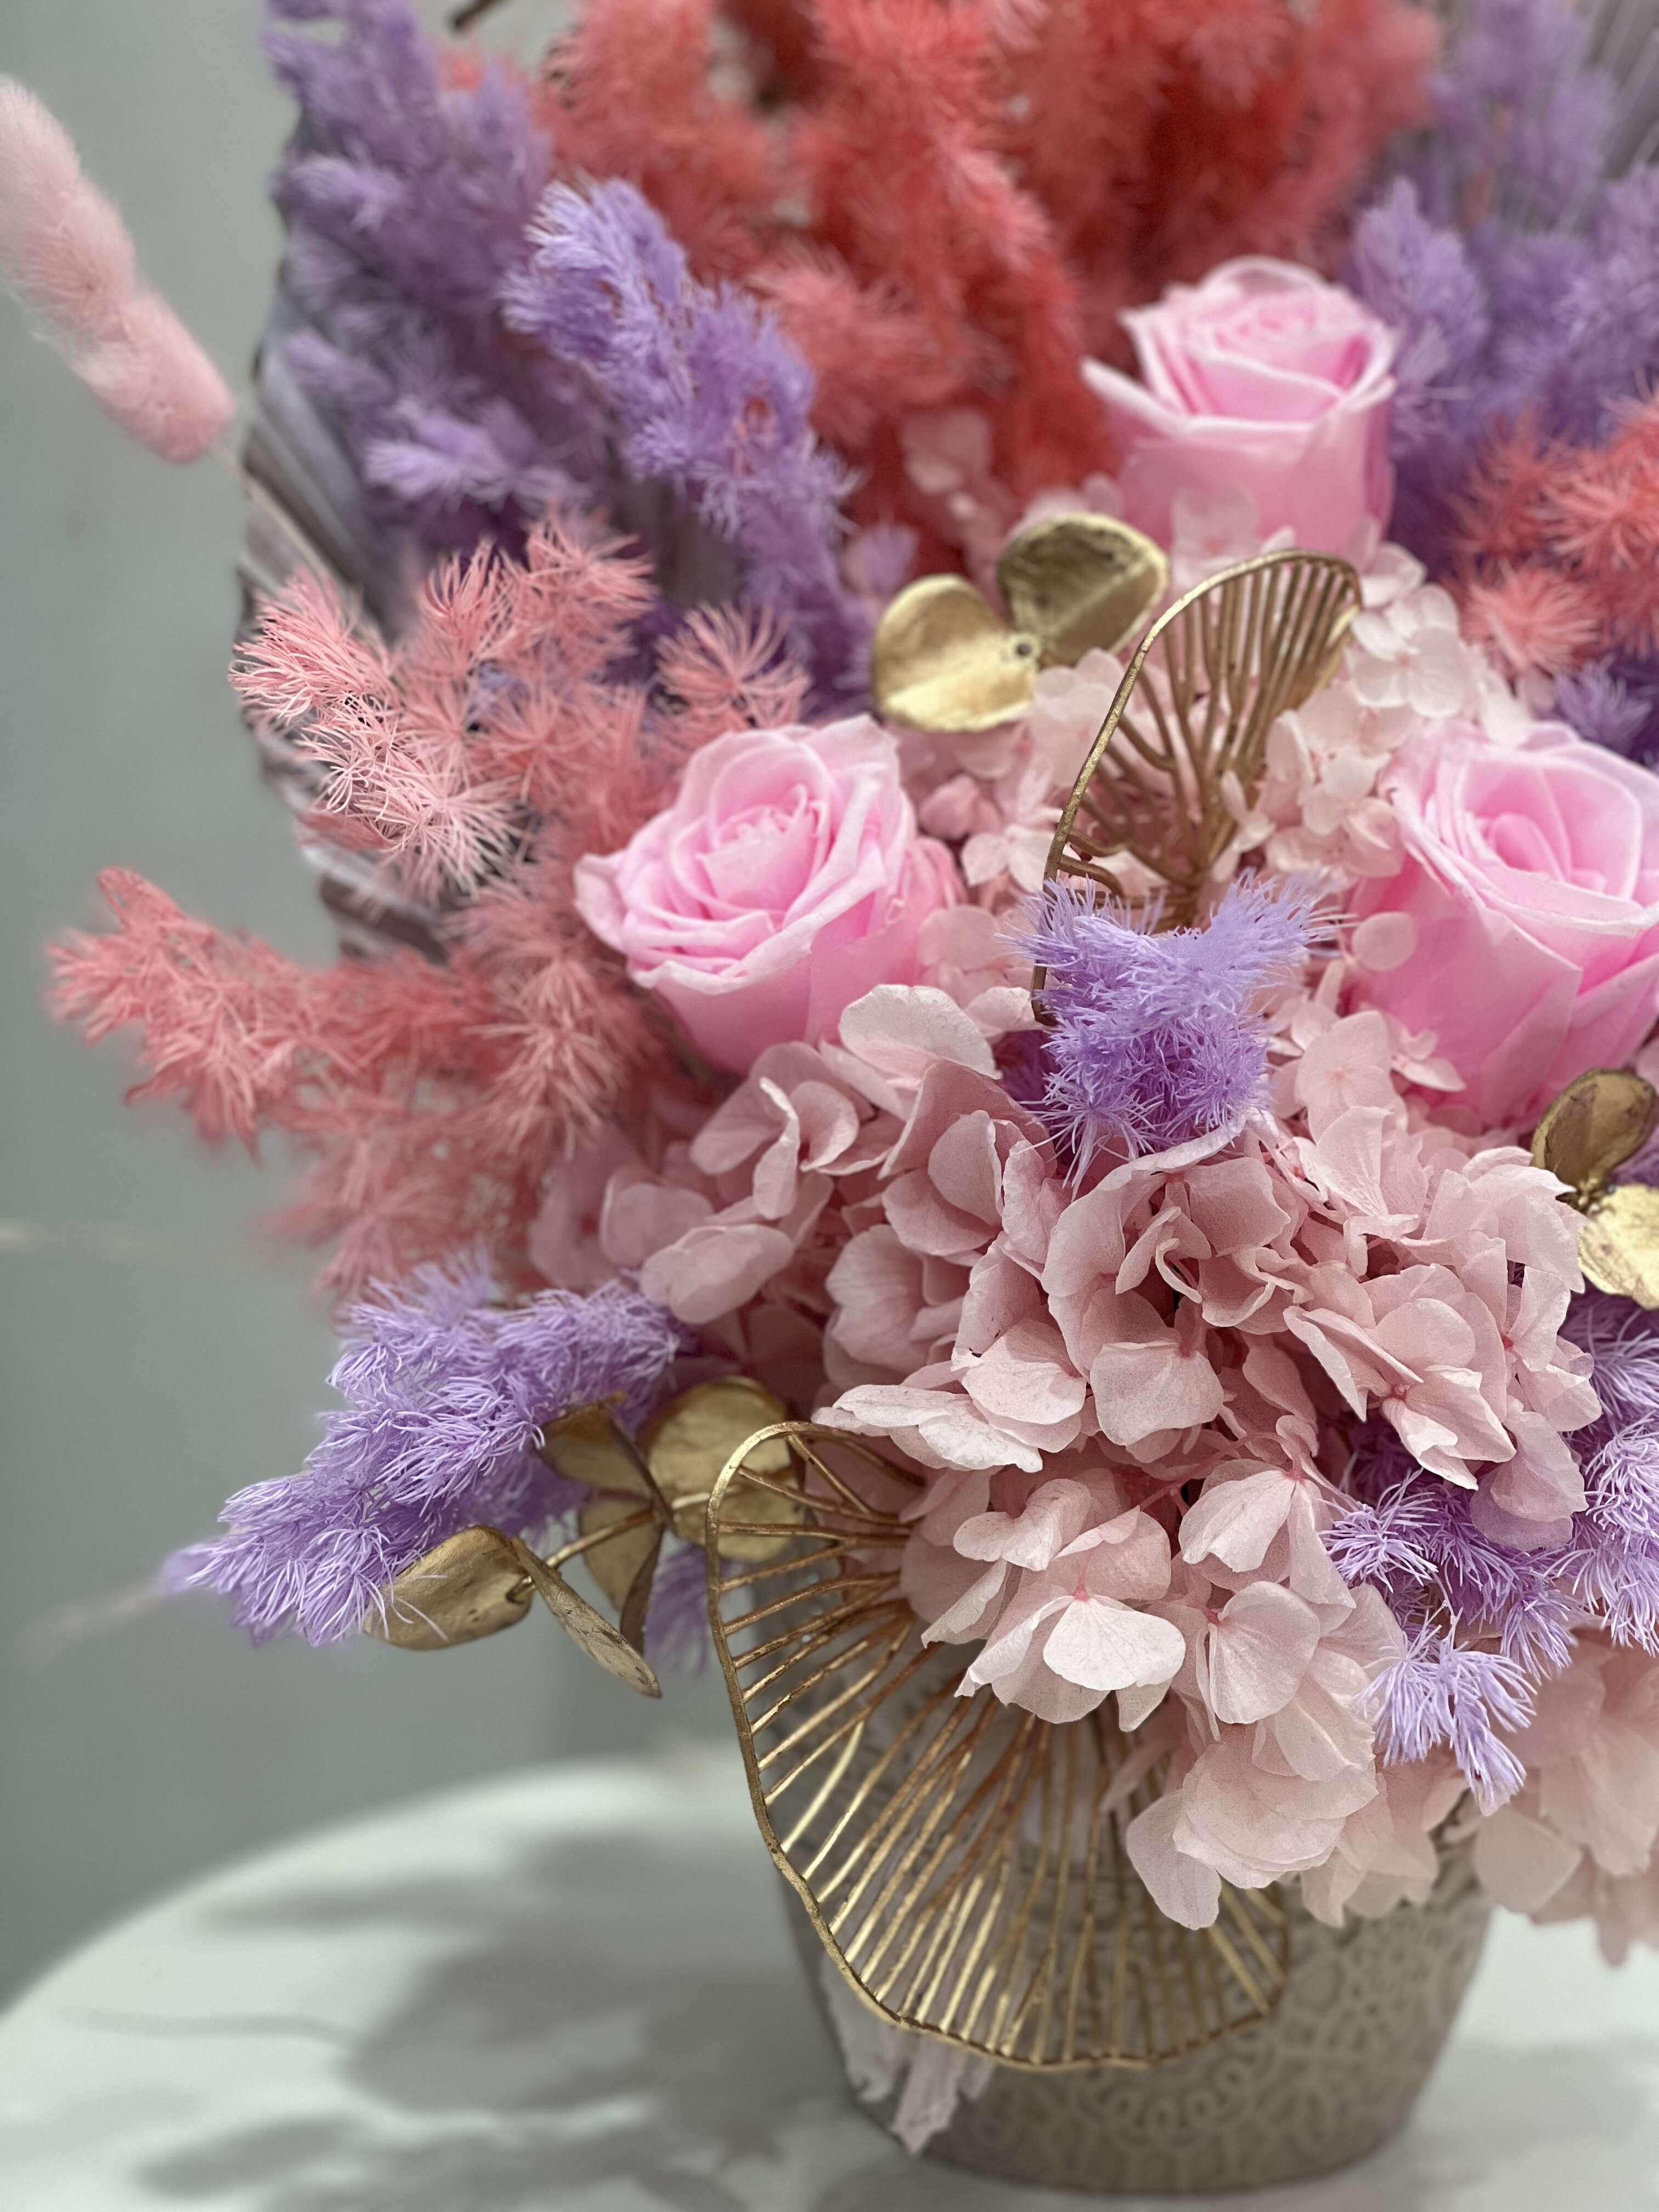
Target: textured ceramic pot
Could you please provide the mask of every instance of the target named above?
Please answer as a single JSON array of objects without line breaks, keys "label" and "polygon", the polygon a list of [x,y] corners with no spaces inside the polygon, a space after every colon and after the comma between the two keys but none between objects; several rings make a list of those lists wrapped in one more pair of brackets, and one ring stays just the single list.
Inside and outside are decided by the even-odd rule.
[{"label": "textured ceramic pot", "polygon": [[[1463,1862],[1455,1859],[1425,1906],[1399,1906],[1382,1919],[1329,1929],[1306,1913],[1294,1884],[1278,1893],[1290,1919],[1292,1949],[1289,1982],[1273,2015],[1187,2056],[1152,2067],[1041,2073],[981,2063],[946,2125],[927,2143],[923,2154],[1013,2181],[1113,2195],[1212,2191],[1293,2182],[1336,2170],[1376,2150],[1403,2127],[1443,2046],[1477,1966],[1492,1908]],[[817,1999],[847,2057],[850,2015],[826,2001],[823,1951],[791,1892],[792,1921]],[[858,2100],[884,2125],[892,2122],[898,2097],[893,2092]]]}]

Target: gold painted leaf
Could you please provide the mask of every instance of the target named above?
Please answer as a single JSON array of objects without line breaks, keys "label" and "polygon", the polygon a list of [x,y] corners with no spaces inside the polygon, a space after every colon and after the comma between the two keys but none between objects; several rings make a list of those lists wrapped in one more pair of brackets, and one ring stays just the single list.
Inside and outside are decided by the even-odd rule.
[{"label": "gold painted leaf", "polygon": [[1646,1310],[1659,1309],[1659,1190],[1632,1182],[1607,1191],[1589,1207],[1579,1252],[1585,1278],[1598,1288],[1630,1298]]},{"label": "gold painted leaf", "polygon": [[1009,542],[998,563],[998,580],[1013,629],[1036,636],[1043,665],[1074,665],[1089,650],[1115,652],[1168,589],[1169,567],[1164,553],[1152,540],[1119,520],[1102,514],[1079,513],[1054,516],[1029,526]]},{"label": "gold painted leaf", "polygon": [[579,1533],[586,1539],[600,1536],[605,1528],[623,1523],[618,1534],[592,1544],[580,1555],[608,1600],[622,1613],[642,1567],[653,1564],[663,1538],[661,1523],[641,1521],[639,1506],[619,1496],[603,1496],[584,1507],[578,1516]]},{"label": "gold painted leaf", "polygon": [[1128,904],[1158,898],[1164,927],[1188,925],[1197,918],[1214,871],[1261,784],[1269,732],[1280,714],[1299,706],[1333,673],[1360,596],[1358,579],[1348,564],[1327,556],[1291,551],[1262,556],[1212,577],[1162,615],[1138,648],[1063,811],[1044,873],[1088,881]]},{"label": "gold painted leaf", "polygon": [[1036,639],[1011,631],[981,594],[959,575],[930,575],[908,586],[890,601],[878,625],[872,650],[872,686],[878,710],[884,719],[922,730],[967,733],[988,730],[1018,716],[1029,704],[1042,659]]},{"label": "gold painted leaf", "polygon": [[[983,1691],[957,1696],[972,1648],[924,1646],[898,1571],[921,1477],[843,1431],[792,1422],[761,1434],[757,1449],[786,1443],[797,1465],[794,1481],[757,1474],[751,1455],[738,1449],[708,1504],[711,1615],[760,1832],[848,1985],[890,2022],[1023,2069],[1145,2066],[1196,2049],[1273,2012],[1290,1965],[1286,1915],[1273,1893],[1223,1891],[1215,1926],[1190,1931],[1163,1918],[1127,1861],[1124,1828],[1156,1796],[1170,1753],[1152,1720],[1127,1739],[1105,1709],[1071,1724],[1050,1725]],[[720,1555],[750,1530],[744,1493],[773,1481],[804,1500],[802,1520],[770,1560],[726,1571]]]},{"label": "gold painted leaf", "polygon": [[640,1561],[634,1577],[619,1608],[618,1630],[625,1643],[643,1657],[645,1647],[645,1634],[650,1600],[661,1551],[662,1534],[659,1528],[655,1534],[649,1550]]},{"label": "gold painted leaf", "polygon": [[479,1526],[465,1529],[434,1548],[397,1577],[386,1589],[385,1613],[371,1615],[364,1626],[371,1635],[405,1650],[444,1650],[495,1634],[525,1619],[533,1602],[534,1590],[514,1540],[492,1527]]},{"label": "gold painted leaf", "polygon": [[653,1698],[661,1697],[660,1686],[653,1670],[617,1627],[526,1547],[520,1547],[526,1570],[545,1603],[579,1647],[606,1671],[640,1693]]},{"label": "gold painted leaf", "polygon": [[632,1449],[607,1406],[597,1404],[580,1407],[544,1428],[540,1455],[555,1471],[571,1480],[604,1491],[649,1498],[652,1486],[637,1452]]},{"label": "gold painted leaf", "polygon": [[1659,1115],[1659,1093],[1643,1079],[1625,1070],[1599,1069],[1587,1072],[1565,1088],[1549,1106],[1537,1125],[1532,1146],[1532,1159],[1571,1188],[1582,1202],[1595,1196],[1617,1169],[1640,1151],[1651,1134]]},{"label": "gold painted leaf", "polygon": [[[732,1376],[696,1385],[661,1412],[642,1433],[641,1446],[655,1481],[674,1510],[674,1525],[678,1534],[700,1545],[705,1539],[707,1503],[716,1480],[733,1454],[758,1431],[787,1419],[787,1407],[770,1392],[746,1377]],[[748,1520],[757,1527],[732,1539],[727,1558],[757,1560],[772,1555],[784,1539],[763,1534],[759,1523],[787,1528],[799,1518],[800,1503],[792,1495],[745,1483],[744,1502]],[[786,1443],[761,1446],[748,1463],[750,1473],[787,1482],[793,1463]]]},{"label": "gold painted leaf", "polygon": [[521,1540],[483,1524],[461,1532],[427,1554],[390,1584],[385,1616],[366,1623],[369,1632],[401,1648],[419,1650],[443,1649],[498,1632],[524,1619],[538,1593],[578,1645],[610,1674],[644,1695],[661,1696],[655,1673],[621,1633]]}]

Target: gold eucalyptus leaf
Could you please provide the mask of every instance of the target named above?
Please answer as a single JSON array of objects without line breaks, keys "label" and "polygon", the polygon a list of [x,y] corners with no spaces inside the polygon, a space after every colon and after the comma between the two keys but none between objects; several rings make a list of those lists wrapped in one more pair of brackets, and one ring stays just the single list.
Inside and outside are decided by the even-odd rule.
[{"label": "gold eucalyptus leaf", "polygon": [[661,1553],[662,1535],[660,1529],[655,1532],[649,1553],[641,1560],[633,1582],[619,1609],[618,1628],[625,1642],[643,1657],[645,1644],[645,1632],[651,1595]]},{"label": "gold eucalyptus leaf", "polygon": [[[640,1520],[638,1507],[619,1495],[596,1498],[580,1510],[578,1525],[582,1539],[592,1540],[580,1555],[606,1598],[622,1613],[642,1566],[654,1559],[661,1545],[661,1524]],[[616,1534],[606,1538],[603,1532],[617,1523],[623,1524]]]},{"label": "gold eucalyptus leaf", "polygon": [[650,1498],[652,1485],[637,1453],[631,1449],[608,1407],[598,1404],[580,1407],[544,1428],[540,1455],[557,1473],[573,1481],[605,1492]]},{"label": "gold eucalyptus leaf", "polygon": [[661,1692],[657,1676],[643,1656],[605,1616],[566,1582],[560,1573],[521,1544],[515,1546],[525,1571],[546,1605],[579,1647],[611,1674],[642,1695],[659,1698]]},{"label": "gold eucalyptus leaf", "polygon": [[1152,540],[1127,525],[1106,515],[1080,513],[1054,516],[1029,526],[1009,542],[998,563],[998,580],[1013,628],[1037,637],[1043,665],[1073,665],[1091,649],[1114,653],[1127,640],[1169,587],[1169,565],[1164,552]]},{"label": "gold eucalyptus leaf", "polygon": [[1025,711],[1042,659],[1036,638],[1011,630],[981,593],[959,575],[930,575],[908,586],[889,604],[878,625],[872,649],[872,686],[878,710],[885,720],[923,730],[966,734],[994,728]]},{"label": "gold eucalyptus leaf", "polygon": [[1139,646],[1063,810],[1044,873],[1092,884],[1126,905],[1157,904],[1160,927],[1188,926],[1199,918],[1216,871],[1238,833],[1240,808],[1252,805],[1264,775],[1268,736],[1279,715],[1304,702],[1332,671],[1359,600],[1358,580],[1350,565],[1327,556],[1293,550],[1261,556],[1209,579],[1162,614]]},{"label": "gold eucalyptus leaf", "polygon": [[1558,1096],[1538,1122],[1531,1150],[1534,1164],[1547,1170],[1572,1188],[1581,1203],[1595,1197],[1619,1167],[1637,1153],[1648,1140],[1659,1117],[1659,1093],[1642,1078],[1622,1069],[1595,1069],[1579,1077]]},{"label": "gold eucalyptus leaf", "polygon": [[1659,1190],[1632,1182],[1608,1190],[1591,1206],[1584,1226],[1579,1253],[1585,1278],[1598,1289],[1627,1297],[1650,1310],[1659,1307]]},{"label": "gold eucalyptus leaf", "polygon": [[[655,1480],[673,1509],[677,1534],[700,1545],[705,1538],[707,1501],[718,1477],[732,1456],[756,1432],[787,1419],[787,1407],[772,1393],[749,1379],[734,1376],[696,1385],[662,1411],[642,1433],[641,1446]],[[786,1531],[799,1519],[800,1506],[793,1498],[744,1481],[738,1503],[747,1521],[771,1522]],[[793,1463],[786,1441],[761,1445],[745,1466],[748,1473],[773,1480],[790,1480]],[[785,1538],[770,1539],[750,1532],[732,1537],[726,1558],[751,1561],[772,1556]]]},{"label": "gold eucalyptus leaf", "polygon": [[428,1552],[396,1578],[386,1589],[385,1613],[371,1616],[366,1624],[368,1632],[396,1647],[411,1650],[439,1650],[491,1636],[525,1620],[533,1602],[533,1587],[513,1540],[494,1528],[481,1525],[465,1529]]}]

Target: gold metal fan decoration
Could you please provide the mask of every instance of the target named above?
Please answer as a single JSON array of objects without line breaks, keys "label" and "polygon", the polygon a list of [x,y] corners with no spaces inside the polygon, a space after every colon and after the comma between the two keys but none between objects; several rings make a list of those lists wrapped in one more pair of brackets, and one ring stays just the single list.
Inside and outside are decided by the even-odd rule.
[{"label": "gold metal fan decoration", "polygon": [[[900,1583],[899,1561],[909,1529],[901,1513],[922,1480],[839,1430],[786,1422],[763,1430],[732,1456],[708,1503],[711,1619],[763,1836],[836,1966],[857,1994],[887,2021],[1023,2069],[1152,2065],[1194,2050],[1272,2013],[1290,1966],[1285,1917],[1273,1893],[1224,1891],[1216,1926],[1194,1932],[1164,1919],[1127,1860],[1121,1828],[1157,1796],[1166,1758],[1123,1735],[1105,1712],[1053,1726],[990,1695],[957,1696],[970,1650],[927,1648]],[[753,1510],[757,1494],[800,1516],[772,1555],[736,1572],[721,1568],[737,1545],[776,1538],[776,1522]],[[791,1471],[772,1473],[781,1447]]]},{"label": "gold metal fan decoration", "polygon": [[1585,1216],[1579,1259],[1585,1278],[1599,1289],[1630,1298],[1646,1309],[1659,1308],[1659,1191],[1638,1182],[1612,1186],[1611,1176],[1648,1143],[1659,1120],[1659,1093],[1642,1078],[1626,1070],[1601,1069],[1589,1071],[1563,1090],[1536,1125],[1532,1148],[1533,1161],[1570,1186],[1567,1201]]},{"label": "gold metal fan decoration", "polygon": [[1157,899],[1163,927],[1185,926],[1199,918],[1206,886],[1262,781],[1268,735],[1279,714],[1299,707],[1334,673],[1346,632],[1360,605],[1359,581],[1349,564],[1324,555],[1292,550],[1262,556],[1216,575],[1171,606],[1150,629],[1133,659],[1060,817],[1044,874],[1088,881],[1131,907]]},{"label": "gold metal fan decoration", "polygon": [[1154,541],[1113,518],[1085,512],[1051,517],[1031,525],[1012,538],[998,562],[997,580],[1008,620],[965,578],[952,574],[925,576],[899,592],[881,616],[872,647],[872,687],[878,713],[888,720],[935,732],[965,734],[988,730],[1018,716],[1030,704],[1037,675],[1046,667],[1074,665],[1090,650],[1114,651],[1129,637],[1168,587],[1168,561]]},{"label": "gold metal fan decoration", "polygon": [[[787,1409],[770,1392],[744,1377],[731,1376],[696,1385],[664,1407],[635,1443],[605,1405],[584,1407],[548,1427],[542,1454],[556,1471],[592,1489],[595,1496],[580,1511],[577,1537],[544,1560],[521,1539],[486,1525],[471,1527],[434,1548],[397,1577],[386,1589],[383,1610],[368,1622],[369,1632],[401,1649],[442,1650],[497,1633],[526,1618],[538,1595],[586,1654],[641,1694],[659,1698],[661,1687],[642,1650],[646,1615],[664,1539],[670,1531],[698,1544],[705,1539],[707,1504],[715,1476],[757,1429],[777,1420]],[[801,1509],[787,1485],[792,1462],[782,1446],[756,1456],[755,1469],[771,1479],[764,1493],[743,1489],[750,1529],[726,1556],[737,1560],[771,1557]],[[580,1558],[618,1613],[614,1624],[565,1579],[562,1570]]]}]

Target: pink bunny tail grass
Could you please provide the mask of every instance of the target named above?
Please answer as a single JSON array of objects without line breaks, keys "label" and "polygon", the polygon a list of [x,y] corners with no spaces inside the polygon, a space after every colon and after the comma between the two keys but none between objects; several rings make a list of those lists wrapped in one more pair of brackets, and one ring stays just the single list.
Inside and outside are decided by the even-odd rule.
[{"label": "pink bunny tail grass", "polygon": [[17,293],[106,412],[135,439],[169,461],[200,459],[217,441],[233,419],[234,402],[218,371],[164,301],[142,283],[131,240],[113,203],[82,173],[71,138],[34,95],[13,81],[0,76],[0,276]]},{"label": "pink bunny tail grass", "polygon": [[217,368],[167,304],[157,295],[143,291],[129,303],[120,336],[70,355],[72,367],[106,413],[133,437],[166,461],[186,464],[200,459],[220,440],[233,418],[235,405]]}]

